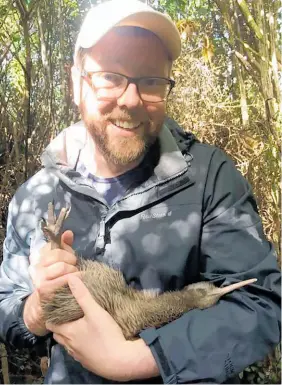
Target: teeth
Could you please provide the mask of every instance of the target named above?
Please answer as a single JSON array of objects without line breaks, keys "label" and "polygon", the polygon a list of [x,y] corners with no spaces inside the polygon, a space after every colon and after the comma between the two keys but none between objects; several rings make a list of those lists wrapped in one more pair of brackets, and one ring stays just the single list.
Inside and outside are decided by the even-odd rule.
[{"label": "teeth", "polygon": [[137,128],[141,123],[142,122],[134,122],[122,121],[116,120],[112,122],[117,126],[122,128],[129,129]]}]

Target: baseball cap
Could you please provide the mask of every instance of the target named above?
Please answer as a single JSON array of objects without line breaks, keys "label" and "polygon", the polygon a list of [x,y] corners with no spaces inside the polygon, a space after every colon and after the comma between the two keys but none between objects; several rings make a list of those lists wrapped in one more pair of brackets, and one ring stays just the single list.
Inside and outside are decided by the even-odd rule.
[{"label": "baseball cap", "polygon": [[88,12],[82,24],[76,43],[74,57],[75,60],[79,48],[89,48],[93,46],[108,32],[113,28],[117,26],[134,26],[143,28],[149,30],[159,37],[167,49],[171,59],[174,60],[180,55],[181,47],[181,42],[180,35],[176,27],[170,18],[160,12],[156,11],[145,3],[138,0],[110,0],[102,3],[91,8]]}]

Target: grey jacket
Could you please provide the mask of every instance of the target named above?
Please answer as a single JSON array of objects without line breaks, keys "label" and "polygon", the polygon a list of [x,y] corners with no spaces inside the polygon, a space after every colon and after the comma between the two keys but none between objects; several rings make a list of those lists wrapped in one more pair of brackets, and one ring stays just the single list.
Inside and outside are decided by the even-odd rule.
[{"label": "grey jacket", "polygon": [[[166,119],[160,136],[143,161],[144,173],[141,179],[130,188],[126,195],[111,207],[97,194],[90,180],[82,176],[80,172],[82,165],[91,171],[92,142],[81,122],[66,129],[49,145],[42,156],[43,168],[19,188],[10,204],[6,238],[4,244],[4,259],[1,267],[0,284],[0,338],[15,347],[42,345],[44,338],[31,334],[26,328],[21,317],[25,298],[34,290],[28,272],[29,265],[37,262],[39,249],[46,243],[40,227],[40,218],[46,216],[48,202],[54,200],[57,212],[62,206],[71,205],[71,211],[64,227],[75,232],[74,247],[79,254],[104,262],[122,271],[128,284],[138,289],[154,289],[160,292],[180,289],[193,282],[207,280],[223,285],[254,277],[258,279],[257,283],[224,296],[215,307],[203,310],[192,310],[176,320],[158,329],[151,328],[143,331],[140,335],[151,349],[160,370],[161,377],[146,382],[182,383],[199,382],[222,383],[237,374],[250,364],[263,358],[280,341],[280,304],[281,278],[273,248],[265,237],[250,186],[235,168],[233,162],[219,149],[199,142],[190,134],[185,134],[171,119]],[[45,379],[45,383],[111,383],[84,369],[57,344],[52,347],[51,365]]]}]

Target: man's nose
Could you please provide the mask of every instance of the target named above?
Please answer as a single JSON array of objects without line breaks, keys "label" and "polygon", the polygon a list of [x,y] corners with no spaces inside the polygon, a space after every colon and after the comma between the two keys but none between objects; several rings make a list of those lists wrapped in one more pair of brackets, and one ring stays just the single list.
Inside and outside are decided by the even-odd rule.
[{"label": "man's nose", "polygon": [[130,83],[124,93],[118,98],[117,103],[120,107],[124,106],[128,108],[134,108],[142,104],[142,101],[139,94],[138,89],[136,84]]}]

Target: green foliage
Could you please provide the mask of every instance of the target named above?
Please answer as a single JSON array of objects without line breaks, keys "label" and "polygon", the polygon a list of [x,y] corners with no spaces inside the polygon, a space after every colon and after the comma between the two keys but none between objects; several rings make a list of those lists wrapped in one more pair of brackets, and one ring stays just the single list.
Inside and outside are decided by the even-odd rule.
[{"label": "green foliage", "polygon": [[240,373],[240,377],[241,383],[254,384],[281,384],[281,349],[277,347],[275,351],[270,358],[268,356],[265,360],[254,364],[246,368],[244,372]]},{"label": "green foliage", "polygon": [[178,19],[185,14],[185,10],[187,6],[187,2],[184,0],[160,0],[159,5],[160,10],[162,10],[164,12],[168,13],[173,20],[177,20]]}]

